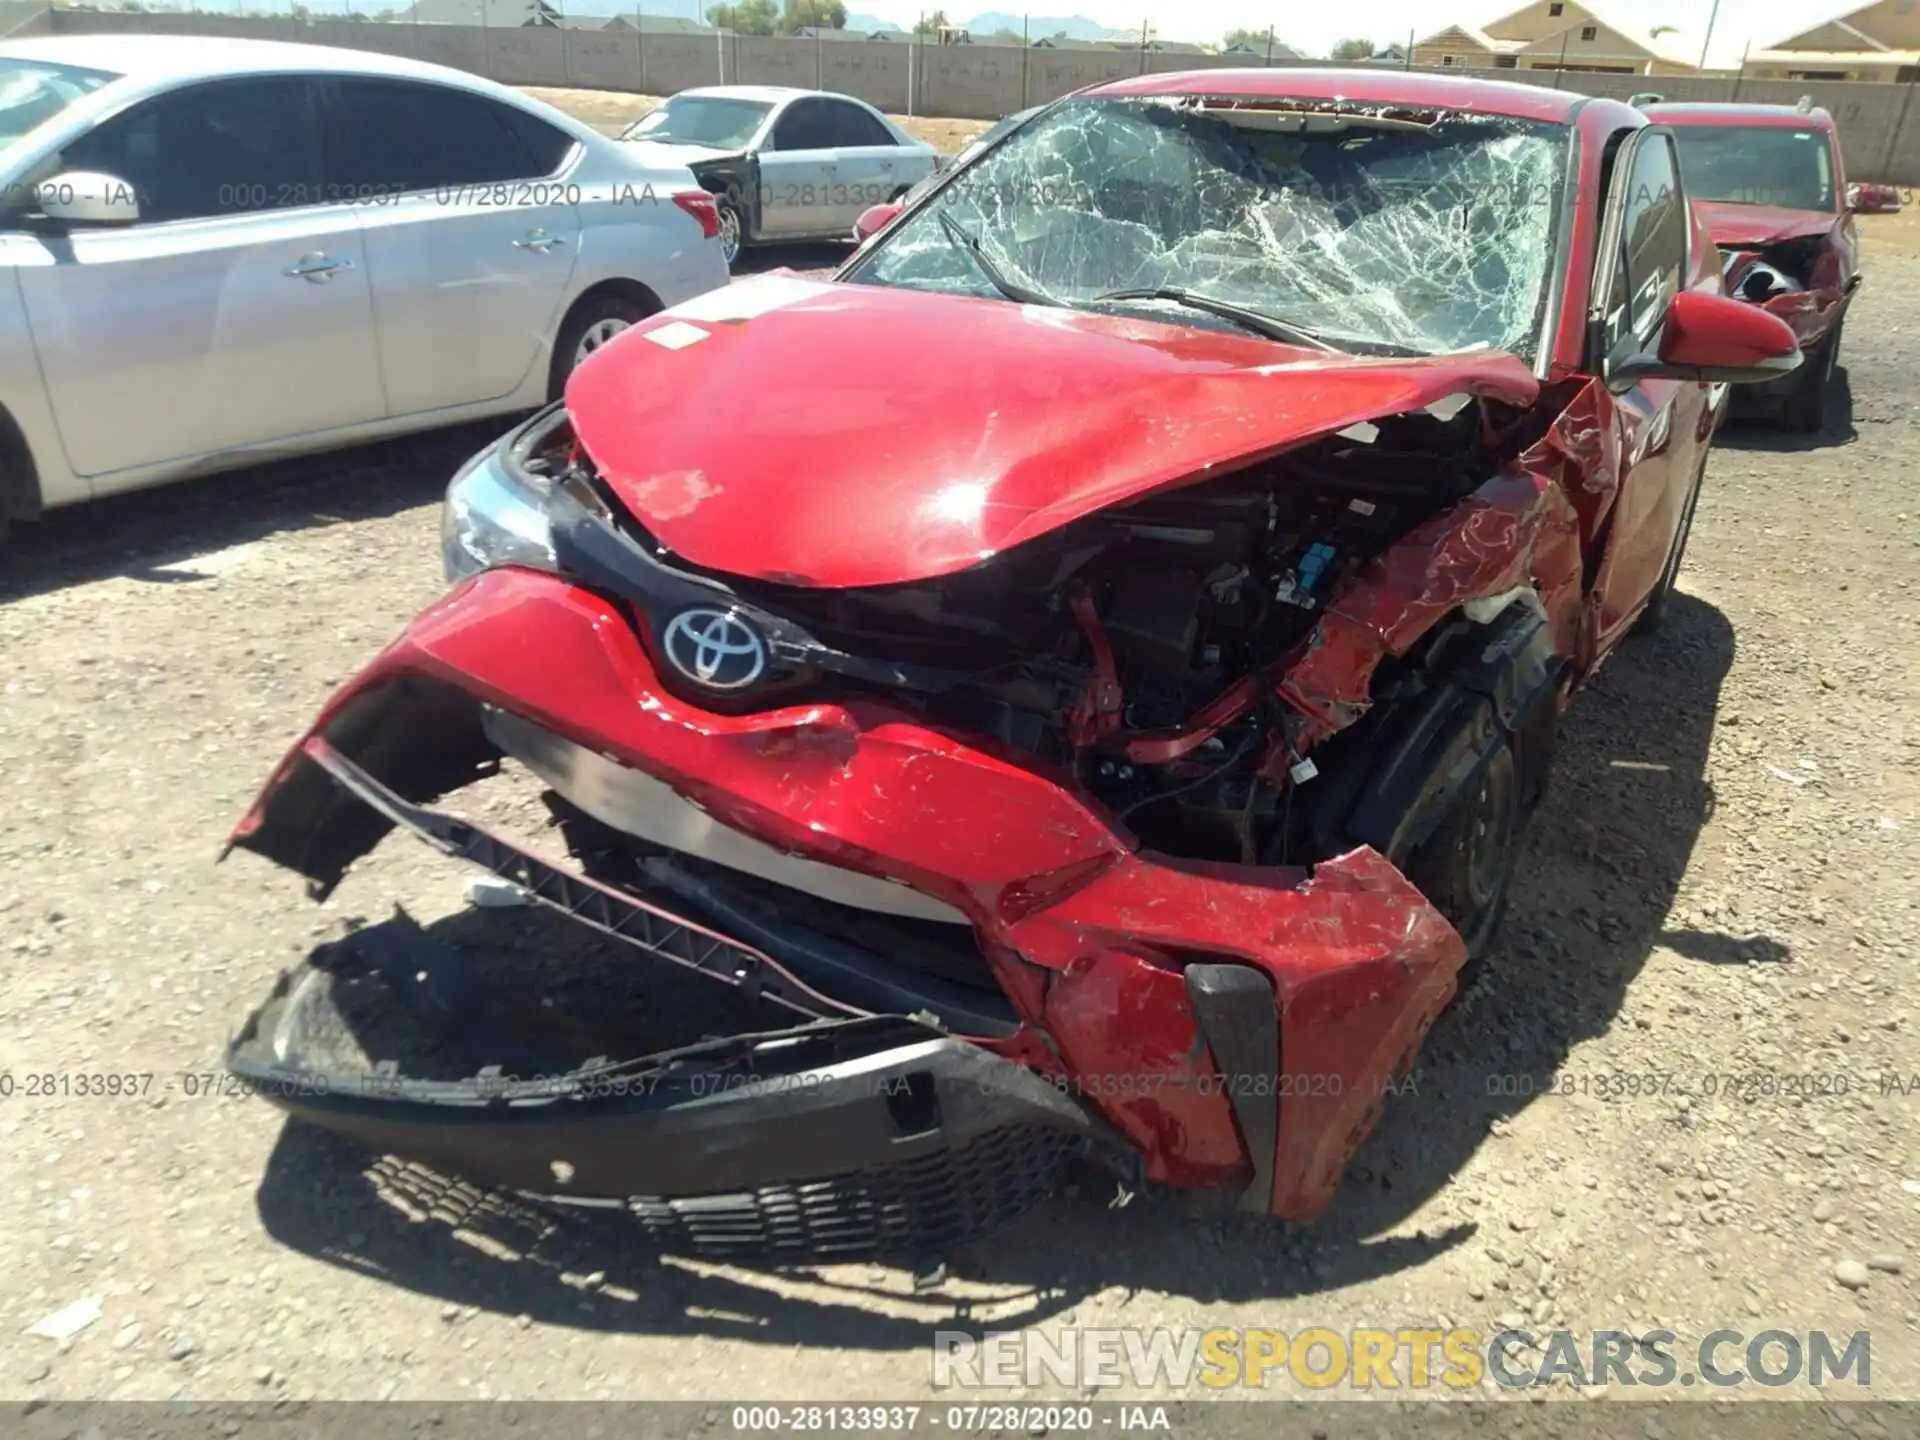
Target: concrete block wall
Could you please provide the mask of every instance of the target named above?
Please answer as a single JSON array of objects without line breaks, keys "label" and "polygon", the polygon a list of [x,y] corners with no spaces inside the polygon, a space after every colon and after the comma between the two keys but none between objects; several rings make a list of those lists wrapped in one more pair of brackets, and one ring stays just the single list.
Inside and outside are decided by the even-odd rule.
[{"label": "concrete block wall", "polygon": [[[714,37],[641,35],[640,40],[640,93],[651,95],[671,94],[683,89],[719,83],[723,72],[721,60],[724,50]],[[734,81],[738,64],[724,65],[725,80]]]},{"label": "concrete block wall", "polygon": [[801,88],[818,88],[820,77],[822,41],[798,41],[782,37],[736,36],[730,42],[733,59],[729,79],[732,83],[777,85]]},{"label": "concrete block wall", "polygon": [[571,85],[584,88],[616,90],[640,90],[640,35],[632,32],[598,32],[564,31],[566,71]]},{"label": "concrete block wall", "polygon": [[[413,56],[517,85],[614,89],[656,95],[723,82],[817,86],[859,96],[890,112],[989,120],[1098,82],[1140,74],[1260,64],[1260,58],[982,45],[926,46],[900,41],[828,41],[780,37],[690,36],[536,28],[512,29],[329,20],[306,23],[271,17],[49,9],[0,0],[0,33],[118,32],[241,35],[329,44]],[[1576,73],[1461,70],[1451,73],[1556,86],[1620,98],[1651,89],[1670,99],[1792,104],[1805,94],[1834,114],[1850,179],[1920,185],[1920,86],[1688,76],[1652,77]]]},{"label": "concrete block wall", "polygon": [[821,88],[860,96],[890,114],[904,113],[909,103],[910,64],[916,47],[888,42],[867,43],[816,41]]}]

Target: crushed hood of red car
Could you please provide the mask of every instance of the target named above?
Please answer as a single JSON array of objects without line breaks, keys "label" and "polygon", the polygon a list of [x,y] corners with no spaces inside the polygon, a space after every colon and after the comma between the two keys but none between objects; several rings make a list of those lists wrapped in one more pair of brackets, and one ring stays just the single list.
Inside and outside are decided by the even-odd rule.
[{"label": "crushed hood of red car", "polygon": [[1734,203],[1695,201],[1695,207],[1706,221],[1715,244],[1723,249],[1765,247],[1805,238],[1823,235],[1833,230],[1845,217],[1840,213]]},{"label": "crushed hood of red car", "polygon": [[821,284],[781,274],[745,281],[649,321],[578,369],[566,393],[578,439],[613,494],[664,547],[701,568],[797,586],[872,586],[948,575],[1094,512],[1378,418],[1481,397],[1526,406],[1539,394],[1535,376],[1513,355],[1489,349],[1413,360],[1338,354],[1163,321],[848,284]]}]

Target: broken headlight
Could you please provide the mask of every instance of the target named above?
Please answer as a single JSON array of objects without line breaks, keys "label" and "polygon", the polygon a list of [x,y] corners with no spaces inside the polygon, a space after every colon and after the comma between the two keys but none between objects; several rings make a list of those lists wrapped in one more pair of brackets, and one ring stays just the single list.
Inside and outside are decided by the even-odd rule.
[{"label": "broken headlight", "polygon": [[448,583],[456,584],[486,570],[504,566],[520,566],[550,571],[556,568],[546,504],[550,480],[513,462],[528,432],[522,429],[507,436],[469,460],[451,482],[444,502],[442,520],[442,559]]}]

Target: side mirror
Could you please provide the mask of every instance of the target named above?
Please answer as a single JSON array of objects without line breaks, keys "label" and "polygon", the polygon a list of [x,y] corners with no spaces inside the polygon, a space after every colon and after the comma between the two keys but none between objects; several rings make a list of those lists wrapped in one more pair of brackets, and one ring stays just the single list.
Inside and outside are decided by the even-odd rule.
[{"label": "side mirror", "polygon": [[1735,384],[1763,382],[1791,372],[1803,359],[1795,335],[1784,321],[1758,307],[1724,295],[1688,290],[1674,296],[1655,350],[1611,366],[1609,381],[1620,386],[1651,377]]},{"label": "side mirror", "polygon": [[117,177],[97,172],[71,171],[58,174],[33,186],[33,199],[42,215],[48,220],[72,225],[128,225],[140,220],[140,209],[134,186]]},{"label": "side mirror", "polygon": [[1899,190],[1896,186],[1874,183],[1858,183],[1847,186],[1847,209],[1854,214],[1865,215],[1898,213],[1902,207],[1902,198]]},{"label": "side mirror", "polygon": [[873,205],[862,212],[857,219],[854,229],[854,238],[859,242],[864,243],[893,221],[904,207],[897,201]]}]

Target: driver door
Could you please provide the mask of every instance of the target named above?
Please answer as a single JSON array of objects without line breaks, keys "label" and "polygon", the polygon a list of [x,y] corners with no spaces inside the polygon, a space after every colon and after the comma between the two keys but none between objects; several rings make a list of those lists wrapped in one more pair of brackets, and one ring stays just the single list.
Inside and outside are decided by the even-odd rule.
[{"label": "driver door", "polygon": [[[1609,391],[1619,473],[1615,499],[1605,522],[1605,548],[1594,582],[1600,604],[1595,653],[1605,654],[1654,590],[1665,568],[1702,450],[1697,436],[1707,388],[1698,382],[1650,377]],[[1690,277],[1692,227],[1670,132],[1650,126],[1628,135],[1616,159],[1596,262],[1589,327],[1601,384],[1620,362],[1657,346],[1673,298]]]},{"label": "driver door", "polygon": [[828,102],[811,96],[791,102],[778,116],[758,159],[761,180],[760,237],[770,239],[828,235],[840,236],[847,226],[837,224],[832,190],[839,181],[837,159],[832,140]]},{"label": "driver door", "polygon": [[139,220],[127,226],[53,228],[41,222],[8,237],[7,253],[18,283],[59,434],[71,467],[101,495],[139,482],[141,467],[203,455],[262,449],[294,437],[379,419],[386,414],[359,217],[354,206],[323,203],[312,83],[296,75],[205,82],[156,96],[107,119],[62,151],[62,168],[108,173],[130,185],[142,208]]}]

